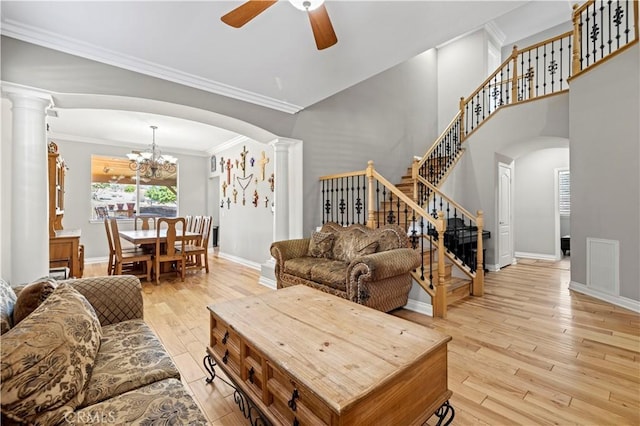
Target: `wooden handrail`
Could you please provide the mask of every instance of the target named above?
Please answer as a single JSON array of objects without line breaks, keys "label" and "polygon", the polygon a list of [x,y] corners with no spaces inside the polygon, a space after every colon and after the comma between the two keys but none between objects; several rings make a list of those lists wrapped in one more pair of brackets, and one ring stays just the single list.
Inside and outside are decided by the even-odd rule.
[{"label": "wooden handrail", "polygon": [[518,50],[517,54],[523,53],[537,48],[564,38],[572,35],[573,34],[573,30],[571,30],[554,37],[550,38],[532,45],[527,47],[523,49]]},{"label": "wooden handrail", "polygon": [[477,222],[477,217],[471,213],[459,204],[453,200],[448,197],[437,188],[421,176],[418,176],[418,180],[423,184],[429,188],[430,190],[439,195],[446,200],[457,209],[464,215],[469,218],[474,222]]},{"label": "wooden handrail", "polygon": [[443,132],[439,136],[418,163],[417,166],[418,168],[424,164],[428,159],[432,152],[436,149],[438,145],[442,140],[447,135],[463,112],[459,111],[450,122]]},{"label": "wooden handrail", "polygon": [[475,96],[486,86],[486,84],[492,80],[508,63],[510,61],[514,59],[517,54],[517,49],[515,45],[514,47],[511,56],[504,61],[487,79],[485,79],[471,95],[464,99],[464,104],[468,103]]},{"label": "wooden handrail", "polygon": [[338,174],[327,175],[319,177],[319,180],[326,180],[342,178],[349,177],[361,176],[365,176],[367,172],[366,170],[361,170],[363,171],[358,171],[342,173]]}]

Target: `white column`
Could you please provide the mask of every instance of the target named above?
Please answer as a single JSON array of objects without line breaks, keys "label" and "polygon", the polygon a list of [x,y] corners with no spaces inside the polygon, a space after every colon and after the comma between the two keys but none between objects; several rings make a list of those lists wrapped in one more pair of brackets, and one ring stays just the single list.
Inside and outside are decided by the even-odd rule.
[{"label": "white column", "polygon": [[274,194],[274,241],[284,240],[289,239],[289,203],[290,199],[289,192],[289,149],[292,144],[290,140],[280,138],[270,142],[274,149],[274,177],[275,181]]},{"label": "white column", "polygon": [[[274,176],[273,241],[302,238],[302,195],[302,141],[288,138],[279,138],[269,143],[274,149]],[[276,279],[274,274],[275,262],[274,258],[269,258],[261,267],[260,283],[271,288],[276,288]]]},{"label": "white column", "polygon": [[12,171],[11,188],[11,285],[26,283],[43,276],[47,276],[49,272],[48,194],[48,169],[45,110],[51,103],[51,99],[42,94],[18,90],[4,90],[12,104],[12,158],[11,167]]}]

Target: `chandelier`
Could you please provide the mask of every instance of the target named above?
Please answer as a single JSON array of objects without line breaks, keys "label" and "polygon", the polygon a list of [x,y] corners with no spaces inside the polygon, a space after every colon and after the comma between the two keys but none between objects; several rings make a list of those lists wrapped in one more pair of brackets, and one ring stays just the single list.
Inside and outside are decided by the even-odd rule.
[{"label": "chandelier", "polygon": [[150,149],[140,152],[133,152],[126,155],[130,161],[129,166],[133,171],[138,171],[141,177],[161,179],[167,175],[175,174],[177,169],[177,158],[169,155],[163,155],[161,151],[157,147],[155,141],[155,131],[158,126],[150,126],[153,132],[153,140]]}]

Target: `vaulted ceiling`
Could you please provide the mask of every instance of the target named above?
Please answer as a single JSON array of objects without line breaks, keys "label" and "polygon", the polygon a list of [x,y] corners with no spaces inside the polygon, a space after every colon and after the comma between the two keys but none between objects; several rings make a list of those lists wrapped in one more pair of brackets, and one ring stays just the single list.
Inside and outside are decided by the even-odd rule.
[{"label": "vaulted ceiling", "polygon": [[[571,5],[567,0],[533,1],[326,1],[326,7],[338,38],[338,44],[324,50],[317,50],[306,13],[295,8],[287,1],[281,0],[240,29],[233,28],[221,22],[220,17],[243,3],[231,1],[44,1],[3,1],[1,11],[1,31],[3,35],[150,75],[291,113],[301,110],[427,50],[468,32],[487,26],[502,37],[506,44],[567,21],[570,16]],[[230,140],[234,135],[222,133],[214,137]],[[85,128],[86,138],[92,138],[90,130]]]}]

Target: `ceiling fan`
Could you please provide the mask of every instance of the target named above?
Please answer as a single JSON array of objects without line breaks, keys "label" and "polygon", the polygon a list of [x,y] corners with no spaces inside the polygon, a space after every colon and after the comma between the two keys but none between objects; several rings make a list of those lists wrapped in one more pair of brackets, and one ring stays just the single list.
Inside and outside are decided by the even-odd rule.
[{"label": "ceiling fan", "polygon": [[[337,43],[337,37],[335,33],[323,0],[288,0],[293,6],[308,13],[318,51],[332,46]],[[235,28],[240,28],[258,15],[277,2],[277,0],[250,0],[221,17],[221,21]]]}]

